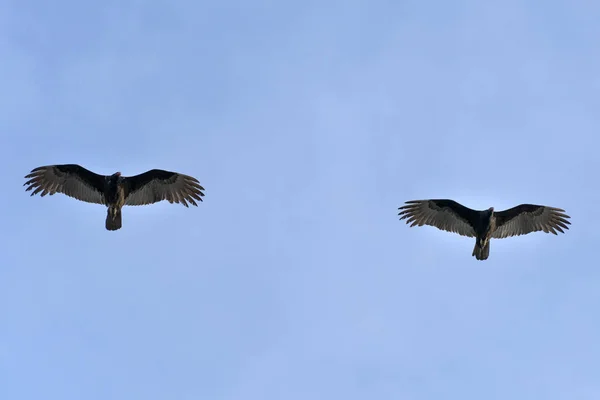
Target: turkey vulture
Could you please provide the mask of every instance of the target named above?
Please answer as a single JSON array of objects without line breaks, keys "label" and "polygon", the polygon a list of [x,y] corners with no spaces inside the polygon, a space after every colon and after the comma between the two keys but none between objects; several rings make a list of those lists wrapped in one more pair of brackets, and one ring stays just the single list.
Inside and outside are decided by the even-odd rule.
[{"label": "turkey vulture", "polygon": [[203,189],[198,180],[190,176],[163,170],[153,169],[141,174],[129,177],[123,176],[118,172],[111,175],[99,175],[77,164],[64,164],[57,165],[42,166],[32,170],[30,174],[24,176],[27,180],[24,185],[28,185],[26,191],[34,190],[31,196],[41,192],[42,197],[47,194],[52,195],[58,192],[81,201],[104,205],[108,208],[105,226],[108,231],[115,231],[122,227],[121,209],[125,205],[134,206],[152,204],[166,199],[170,203],[180,203],[187,207],[189,203],[197,207],[195,200],[202,201]]},{"label": "turkey vulture", "polygon": [[482,211],[470,209],[450,199],[432,199],[428,200],[417,200],[407,201],[405,206],[399,207],[400,220],[406,219],[406,224],[411,223],[410,227],[428,225],[464,236],[477,238],[472,255],[478,260],[485,260],[489,257],[490,239],[524,235],[532,232],[541,231],[557,235],[557,231],[564,233],[562,228],[567,229],[570,224],[564,210],[558,208],[529,204],[524,204],[499,212],[495,212],[493,207]]}]

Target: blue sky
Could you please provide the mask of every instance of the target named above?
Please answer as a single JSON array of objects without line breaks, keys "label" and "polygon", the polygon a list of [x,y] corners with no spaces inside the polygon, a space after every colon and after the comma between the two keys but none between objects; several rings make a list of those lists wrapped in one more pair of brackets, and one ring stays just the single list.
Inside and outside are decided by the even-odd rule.
[{"label": "blue sky", "polygon": [[[112,1],[88,3],[71,0],[48,3],[9,0],[0,4],[0,139],[3,221],[0,278],[0,397],[4,399],[160,399],[288,400],[599,399],[600,335],[597,213],[599,157],[600,55],[598,48],[600,5],[592,2],[474,1],[445,2],[357,1]],[[196,176],[206,189],[205,201],[196,209],[165,203],[123,210],[123,229],[112,233],[104,230],[105,208],[60,196],[31,198],[23,189],[23,176],[39,165],[76,162],[98,173],[134,175],[156,167]],[[564,236],[538,234],[492,241],[490,259],[480,263],[470,256],[475,241],[428,227],[410,228],[397,218],[397,209],[406,199],[451,198],[475,209],[505,209],[524,202],[566,208],[573,225]]]}]

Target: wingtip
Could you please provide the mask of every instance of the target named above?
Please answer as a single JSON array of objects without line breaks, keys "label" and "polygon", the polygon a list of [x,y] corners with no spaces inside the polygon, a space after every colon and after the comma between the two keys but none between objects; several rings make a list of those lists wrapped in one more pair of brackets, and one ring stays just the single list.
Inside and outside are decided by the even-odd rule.
[{"label": "wingtip", "polygon": [[30,171],[30,175],[32,173],[46,169],[49,166],[40,166],[35,168]]},{"label": "wingtip", "polygon": [[400,210],[403,210],[408,208],[412,208],[419,204],[421,204],[417,201],[406,201],[405,204],[397,208]]},{"label": "wingtip", "polygon": [[565,210],[560,208],[554,207],[547,207],[554,211],[557,211],[563,213],[565,212]]}]

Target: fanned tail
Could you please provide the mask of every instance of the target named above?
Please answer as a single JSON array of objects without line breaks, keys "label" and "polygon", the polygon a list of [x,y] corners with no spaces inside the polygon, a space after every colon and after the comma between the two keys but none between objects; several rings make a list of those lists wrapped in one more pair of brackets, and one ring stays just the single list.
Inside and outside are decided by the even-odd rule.
[{"label": "fanned tail", "polygon": [[122,226],[122,222],[121,209],[113,208],[109,208],[107,212],[106,224],[105,225],[107,230],[112,231],[119,230]]},{"label": "fanned tail", "polygon": [[484,260],[488,259],[489,255],[490,247],[490,243],[489,241],[482,247],[481,248],[479,240],[477,240],[472,254],[477,260]]}]

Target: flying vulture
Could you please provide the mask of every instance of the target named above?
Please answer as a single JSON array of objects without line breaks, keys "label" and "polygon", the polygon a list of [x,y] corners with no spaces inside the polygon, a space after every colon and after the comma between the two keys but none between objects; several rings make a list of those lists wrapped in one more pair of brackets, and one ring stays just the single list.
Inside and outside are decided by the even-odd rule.
[{"label": "flying vulture", "polygon": [[429,200],[417,200],[407,201],[405,206],[399,207],[400,220],[406,219],[406,224],[411,223],[410,227],[428,225],[443,230],[456,233],[462,236],[475,237],[476,241],[472,255],[478,260],[486,260],[489,256],[491,238],[504,238],[523,235],[533,232],[541,231],[557,235],[557,231],[564,233],[562,228],[567,229],[570,224],[564,210],[558,208],[529,204],[522,204],[503,211],[495,212],[493,207],[482,211],[470,209],[450,199],[431,199]]},{"label": "flying vulture", "polygon": [[63,164],[57,165],[42,166],[32,170],[30,174],[24,176],[27,180],[24,185],[28,185],[26,191],[34,190],[30,196],[40,193],[43,198],[46,194],[53,195],[58,192],[81,201],[104,205],[108,208],[105,226],[108,231],[115,231],[122,227],[121,208],[126,205],[134,206],[151,204],[165,200],[181,204],[188,208],[188,202],[197,207],[195,200],[202,201],[203,189],[198,180],[188,175],[157,169],[153,169],[141,174],[129,177],[123,176],[118,172],[111,175],[99,175],[77,164]]}]

